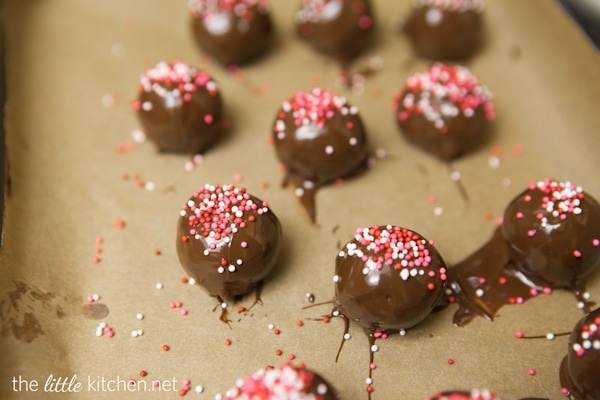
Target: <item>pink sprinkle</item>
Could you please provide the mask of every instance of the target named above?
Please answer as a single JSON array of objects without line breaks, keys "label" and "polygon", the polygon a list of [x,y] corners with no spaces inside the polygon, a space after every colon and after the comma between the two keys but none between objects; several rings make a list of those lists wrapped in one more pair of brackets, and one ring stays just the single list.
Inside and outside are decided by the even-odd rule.
[{"label": "pink sprinkle", "polygon": [[114,332],[111,330],[110,330],[105,333],[107,337],[109,337],[110,338],[114,336]]},{"label": "pink sprinkle", "polygon": [[528,373],[530,376],[534,376],[536,374],[536,370],[532,368],[529,368]]},{"label": "pink sprinkle", "polygon": [[240,243],[240,245],[242,248],[246,248],[248,247],[248,243],[245,241],[244,241]]},{"label": "pink sprinkle", "polygon": [[573,253],[574,257],[579,258],[583,255],[582,254],[579,250],[574,250]]},{"label": "pink sprinkle", "polygon": [[117,229],[121,230],[125,228],[125,222],[126,221],[118,219],[120,220],[115,220],[114,225]]},{"label": "pink sprinkle", "polygon": [[523,331],[519,330],[518,330],[516,331],[515,332],[515,337],[519,339],[523,338],[524,336],[524,335]]},{"label": "pink sprinkle", "polygon": [[548,295],[552,293],[552,288],[548,287],[545,287],[543,290],[544,294]]},{"label": "pink sprinkle", "polygon": [[369,29],[372,25],[372,20],[370,16],[366,15],[362,15],[359,19],[358,24],[360,29],[365,30]]},{"label": "pink sprinkle", "polygon": [[522,297],[517,297],[516,300],[517,304],[523,304],[524,300]]},{"label": "pink sprinkle", "polygon": [[534,229],[532,229],[528,231],[527,234],[530,238],[531,237],[535,236],[536,232]]},{"label": "pink sprinkle", "polygon": [[596,247],[600,246],[600,239],[594,239],[592,240],[592,244],[595,248]]},{"label": "pink sprinkle", "polygon": [[188,311],[186,309],[182,309],[180,312],[181,315],[184,316],[188,314]]},{"label": "pink sprinkle", "polygon": [[537,296],[539,294],[537,290],[538,289],[533,288],[532,287],[529,291],[532,296]]},{"label": "pink sprinkle", "polygon": [[101,257],[95,256],[92,258],[92,262],[98,264],[96,263],[100,263],[101,259],[99,258]]},{"label": "pink sprinkle", "polygon": [[373,370],[377,368],[376,364],[374,363],[370,363],[369,366],[370,369]]},{"label": "pink sprinkle", "polygon": [[204,121],[206,124],[210,124],[213,123],[214,119],[214,117],[210,114],[206,114],[204,117]]}]

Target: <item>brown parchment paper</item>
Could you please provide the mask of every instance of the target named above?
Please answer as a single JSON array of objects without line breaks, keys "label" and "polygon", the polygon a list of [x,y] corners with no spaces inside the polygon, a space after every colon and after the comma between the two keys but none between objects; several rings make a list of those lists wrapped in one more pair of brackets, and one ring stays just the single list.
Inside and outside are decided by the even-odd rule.
[{"label": "brown parchment paper", "polygon": [[[362,92],[336,87],[337,66],[297,40],[292,27],[295,0],[272,1],[278,43],[268,56],[234,74],[208,62],[192,43],[186,1],[138,0],[6,0],[9,95],[6,124],[11,187],[6,206],[4,242],[0,252],[0,398],[175,398],[185,379],[192,381],[188,397],[208,399],[232,386],[236,379],[267,365],[280,365],[293,355],[329,380],[344,399],[364,399],[370,349],[361,328],[353,324],[338,363],[334,361],[343,330],[342,320],[334,319],[328,324],[311,320],[331,311],[330,304],[303,310],[310,292],[318,303],[333,298],[333,263],[339,246],[349,240],[356,227],[390,223],[408,227],[433,240],[449,265],[458,262],[488,240],[506,204],[530,182],[550,176],[572,181],[600,199],[598,127],[600,123],[600,57],[559,7],[549,0],[487,1],[485,48],[467,65],[494,94],[498,114],[492,137],[477,151],[453,163],[470,198],[463,200],[447,166],[405,142],[397,131],[390,107],[391,97],[409,75],[429,64],[412,55],[407,41],[396,28],[410,8],[409,1],[375,0],[377,39],[357,65],[381,56],[383,69],[367,79]],[[451,324],[455,306],[433,315],[406,335],[378,341],[373,399],[422,399],[438,390],[490,387],[506,400],[528,396],[561,399],[558,369],[567,348],[567,338],[520,341],[513,337],[518,328],[531,335],[569,331],[582,316],[571,293],[557,291],[519,305],[502,308],[494,323],[479,319],[460,329]],[[197,287],[180,282],[184,274],[175,254],[175,227],[180,207],[195,189],[205,183],[236,183],[269,202],[282,223],[285,237],[281,260],[262,291],[263,304],[239,315],[236,307],[252,305],[252,295],[231,306],[232,326],[219,322],[214,301]],[[280,187],[282,176],[272,148],[267,143],[275,111],[284,97],[317,85],[338,90],[360,109],[373,151],[383,149],[388,155],[362,176],[318,192],[318,229],[310,225],[291,192]],[[188,156],[157,153],[152,143],[134,143],[131,132],[140,126],[128,103],[135,98],[139,74],[161,60],[180,59],[209,71],[220,84],[231,125],[225,140],[209,151],[192,172],[184,169]],[[58,378],[83,385],[78,393],[44,392],[47,381]],[[162,391],[143,391],[141,382],[130,393],[114,382],[131,378],[142,382],[162,381]],[[593,299],[600,299],[600,273],[593,273],[587,284]],[[109,311],[99,319],[89,314],[87,295],[99,294],[96,311]],[[110,325],[115,336],[95,336],[100,321]],[[179,300],[188,313],[185,317],[168,304]],[[498,152],[499,166],[489,159]]]}]

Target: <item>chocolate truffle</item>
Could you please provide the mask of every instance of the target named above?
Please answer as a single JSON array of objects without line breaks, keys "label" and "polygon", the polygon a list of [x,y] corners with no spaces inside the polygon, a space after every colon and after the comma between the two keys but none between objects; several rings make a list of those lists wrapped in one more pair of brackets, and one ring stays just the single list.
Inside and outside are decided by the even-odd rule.
[{"label": "chocolate truffle", "polygon": [[301,8],[296,14],[295,18],[299,35],[303,39],[318,51],[333,58],[343,65],[348,64],[367,48],[372,35],[373,27],[373,17],[369,0],[302,0]]},{"label": "chocolate truffle", "polygon": [[357,107],[350,105],[345,98],[331,91],[316,88],[308,92],[297,91],[290,99],[283,102],[277,114],[273,127],[273,139],[277,156],[286,169],[286,175],[284,179],[284,186],[291,184],[295,187],[295,192],[314,223],[316,215],[315,204],[315,193],[318,188],[336,179],[350,176],[358,172],[365,166],[367,157],[366,134]]},{"label": "chocolate truffle", "polygon": [[233,64],[238,64],[250,61],[264,54],[270,46],[272,33],[272,26],[270,16],[270,8],[267,0],[190,0],[189,7],[192,18],[192,31],[197,44],[204,52],[215,59],[221,64],[227,66]]},{"label": "chocolate truffle", "polygon": [[496,231],[491,240],[469,257],[449,269],[448,273],[452,292],[451,297],[456,299],[460,306],[453,320],[458,325],[464,325],[478,314],[492,321],[498,309],[505,304],[518,304],[541,293],[551,293],[553,288],[566,288],[573,291],[584,309],[590,311],[584,295],[584,279],[600,265],[600,204],[580,187],[568,182],[548,178],[532,184],[508,204],[505,211],[502,225]]},{"label": "chocolate truffle", "polygon": [[339,252],[336,261],[334,280],[335,284],[335,309],[350,320],[358,322],[368,331],[397,331],[412,328],[428,316],[443,295],[446,285],[446,265],[433,244],[418,233],[402,227],[388,225],[357,229],[353,239],[346,244]]},{"label": "chocolate truffle", "polygon": [[568,351],[567,355],[563,360],[560,367],[560,381],[563,388],[563,392],[570,400],[600,400],[600,309],[596,309],[588,314],[577,323],[572,332],[569,338]]},{"label": "chocolate truffle", "polygon": [[138,116],[148,138],[155,143],[159,150],[168,152],[199,153],[204,151],[214,143],[222,132],[222,120],[223,106],[217,84],[210,75],[180,61],[161,62],[141,75],[138,99],[131,104]]},{"label": "chocolate truffle", "polygon": [[419,56],[434,60],[450,60],[465,59],[473,55],[481,46],[483,31],[483,23],[482,12],[484,5],[482,0],[416,0],[414,5],[414,9],[408,18],[403,30],[408,36],[415,51]]},{"label": "chocolate truffle", "polygon": [[176,246],[180,262],[186,272],[209,294],[221,300],[244,294],[256,288],[275,266],[280,251],[282,232],[279,220],[265,202],[247,193],[246,189],[228,185],[212,185],[206,184],[193,194],[182,208],[178,221]]},{"label": "chocolate truffle", "polygon": [[448,391],[439,393],[430,398],[430,400],[500,400],[492,391],[485,389],[474,389],[469,392],[465,391]]},{"label": "chocolate truffle", "polygon": [[314,400],[336,400],[337,397],[334,390],[326,380],[316,373],[304,367],[295,367],[290,364],[284,364],[276,368],[262,369],[242,379],[238,380],[235,387],[228,390],[225,394],[216,396],[217,400],[275,399]]},{"label": "chocolate truffle", "polygon": [[403,89],[393,98],[393,107],[399,128],[407,139],[439,158],[446,161],[454,159],[477,146],[484,139],[490,120],[495,119],[495,112],[490,91],[479,83],[477,78],[464,66],[435,63],[426,71],[416,73],[407,80]]}]

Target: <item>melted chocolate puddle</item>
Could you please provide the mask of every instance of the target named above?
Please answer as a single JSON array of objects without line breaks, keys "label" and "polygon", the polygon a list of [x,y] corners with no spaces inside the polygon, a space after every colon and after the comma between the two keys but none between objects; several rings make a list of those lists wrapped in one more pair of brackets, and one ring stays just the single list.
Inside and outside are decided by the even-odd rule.
[{"label": "melted chocolate puddle", "polygon": [[[447,299],[449,303],[458,302],[459,308],[454,315],[453,322],[458,326],[464,326],[478,315],[492,322],[501,306],[511,304],[520,304],[531,298],[543,293],[550,294],[553,288],[547,283],[535,282],[514,267],[508,256],[507,245],[499,227],[491,239],[477,251],[463,261],[448,269],[448,277],[452,293]],[[586,314],[594,304],[584,297],[584,290],[582,281],[577,281],[567,289],[573,292]]]},{"label": "melted chocolate puddle", "polygon": [[10,335],[23,342],[30,343],[44,333],[40,320],[34,312],[51,313],[60,319],[66,315],[62,307],[59,303],[60,299],[55,295],[34,287],[24,282],[17,281],[13,281],[15,289],[9,292],[8,298],[0,300],[0,333],[2,337],[6,337]]},{"label": "melted chocolate puddle", "polygon": [[[229,317],[228,307],[223,307],[222,304],[228,304],[220,296],[216,296],[218,303],[213,309],[213,313],[219,308],[221,308],[221,314],[220,312],[219,320],[227,324],[231,330],[231,322],[233,322]],[[256,304],[262,305],[263,303],[261,298],[262,290],[264,286],[264,281],[259,281],[254,290],[254,301],[248,308],[242,307],[241,311],[238,311],[238,313],[246,313],[250,311]],[[233,297],[233,304],[240,302],[248,293],[241,295]]]},{"label": "melted chocolate puddle", "polygon": [[88,303],[90,304],[85,304],[82,308],[83,315],[88,318],[97,320],[105,318],[109,313],[109,308],[105,304],[99,303]]}]

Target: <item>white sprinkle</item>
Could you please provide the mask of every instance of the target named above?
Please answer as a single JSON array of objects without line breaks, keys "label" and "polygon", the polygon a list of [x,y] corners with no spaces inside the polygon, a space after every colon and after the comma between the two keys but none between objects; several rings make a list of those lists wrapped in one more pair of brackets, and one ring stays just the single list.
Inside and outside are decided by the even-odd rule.
[{"label": "white sprinkle", "polygon": [[549,340],[553,340],[555,337],[556,336],[552,333],[548,333],[546,336],[547,339]]},{"label": "white sprinkle", "polygon": [[196,284],[196,280],[193,278],[189,278],[188,283],[190,285],[194,285]]},{"label": "white sprinkle", "polygon": [[144,333],[144,331],[140,329],[141,330],[137,330],[137,334],[138,336],[142,336]]},{"label": "white sprinkle", "polygon": [[349,340],[351,337],[352,336],[348,333],[345,333],[343,337],[345,340]]},{"label": "white sprinkle", "polygon": [[327,385],[323,383],[320,383],[317,387],[317,393],[321,395],[323,395],[327,394],[328,388],[327,390]]},{"label": "white sprinkle", "polygon": [[589,300],[591,296],[592,295],[588,292],[584,292],[583,294],[582,292],[582,296],[585,300]]},{"label": "white sprinkle", "polygon": [[452,181],[459,181],[461,179],[461,175],[459,171],[452,171],[449,176]]},{"label": "white sprinkle", "polygon": [[97,329],[95,334],[97,334],[95,335],[99,337],[103,336],[103,332],[102,329]]},{"label": "white sprinkle", "polygon": [[163,284],[161,283],[156,283],[155,287],[157,290],[161,290],[163,288]]},{"label": "white sprinkle", "polygon": [[329,155],[333,154],[334,150],[333,146],[329,145],[325,147],[325,153]]},{"label": "white sprinkle", "polygon": [[147,137],[146,133],[142,130],[138,128],[132,130],[131,135],[133,141],[140,144],[145,142]]},{"label": "white sprinkle", "polygon": [[103,106],[108,107],[113,106],[115,103],[115,99],[114,95],[110,94],[106,94],[102,96],[101,102]]},{"label": "white sprinkle", "polygon": [[222,302],[220,305],[222,309],[226,309],[227,308],[227,304],[226,302]]},{"label": "white sprinkle", "polygon": [[97,294],[93,294],[92,297],[92,298],[94,301],[98,301],[100,298],[101,297]]},{"label": "white sprinkle", "polygon": [[578,302],[577,305],[578,308],[583,309],[585,308],[585,304],[582,302]]},{"label": "white sprinkle", "polygon": [[406,330],[402,329],[399,331],[400,336],[405,336],[406,334]]},{"label": "white sprinkle", "polygon": [[137,313],[136,316],[136,317],[138,320],[142,320],[144,317],[145,316],[141,313]]},{"label": "white sprinkle", "polygon": [[100,322],[98,326],[98,328],[102,329],[106,327],[108,325],[104,322]]},{"label": "white sprinkle", "polygon": [[373,383],[373,382],[372,378],[366,378],[365,380],[366,384],[367,384],[369,385]]},{"label": "white sprinkle", "polygon": [[489,167],[493,169],[497,169],[500,165],[500,160],[498,156],[491,156],[490,158],[489,156],[488,163]]},{"label": "white sprinkle", "polygon": [[134,330],[134,331],[131,332],[131,336],[135,338],[136,337],[138,336],[138,332]]},{"label": "white sprinkle", "polygon": [[340,282],[341,281],[341,277],[338,275],[334,275],[333,277],[333,281],[336,283]]},{"label": "white sprinkle", "polygon": [[153,107],[152,103],[148,101],[146,101],[142,103],[142,109],[145,111],[151,111]]},{"label": "white sprinkle", "polygon": [[506,177],[501,180],[501,185],[505,187],[506,187],[510,186],[512,182],[510,178],[508,177]]},{"label": "white sprinkle", "polygon": [[268,324],[268,328],[269,330],[273,330],[274,329],[274,325],[272,324]]},{"label": "white sprinkle", "polygon": [[376,345],[372,345],[370,348],[371,352],[377,352],[378,350],[378,346]]},{"label": "white sprinkle", "polygon": [[443,213],[443,208],[439,206],[436,206],[433,211],[433,214],[436,216],[441,216]]},{"label": "white sprinkle", "polygon": [[349,140],[349,144],[352,146],[355,146],[358,142],[358,141],[355,137],[351,137]]},{"label": "white sprinkle", "polygon": [[300,187],[297,187],[295,190],[295,195],[298,197],[302,197],[304,194],[304,189]]},{"label": "white sprinkle", "polygon": [[236,271],[236,267],[233,265],[229,265],[228,267],[228,271],[230,272],[234,272]]},{"label": "white sprinkle", "polygon": [[476,289],[475,293],[477,297],[481,297],[485,294],[484,293],[483,289],[479,288],[477,289]]},{"label": "white sprinkle", "polygon": [[126,54],[126,48],[124,44],[120,42],[115,42],[111,47],[111,52],[114,57],[123,58]]},{"label": "white sprinkle", "polygon": [[202,393],[204,390],[203,386],[199,385],[198,384],[195,388],[195,392],[198,393]]},{"label": "white sprinkle", "polygon": [[145,183],[145,189],[148,191],[152,191],[156,188],[155,183],[150,181]]},{"label": "white sprinkle", "polygon": [[338,310],[336,310],[332,312],[332,316],[336,317],[340,316],[338,315],[340,314]]}]

